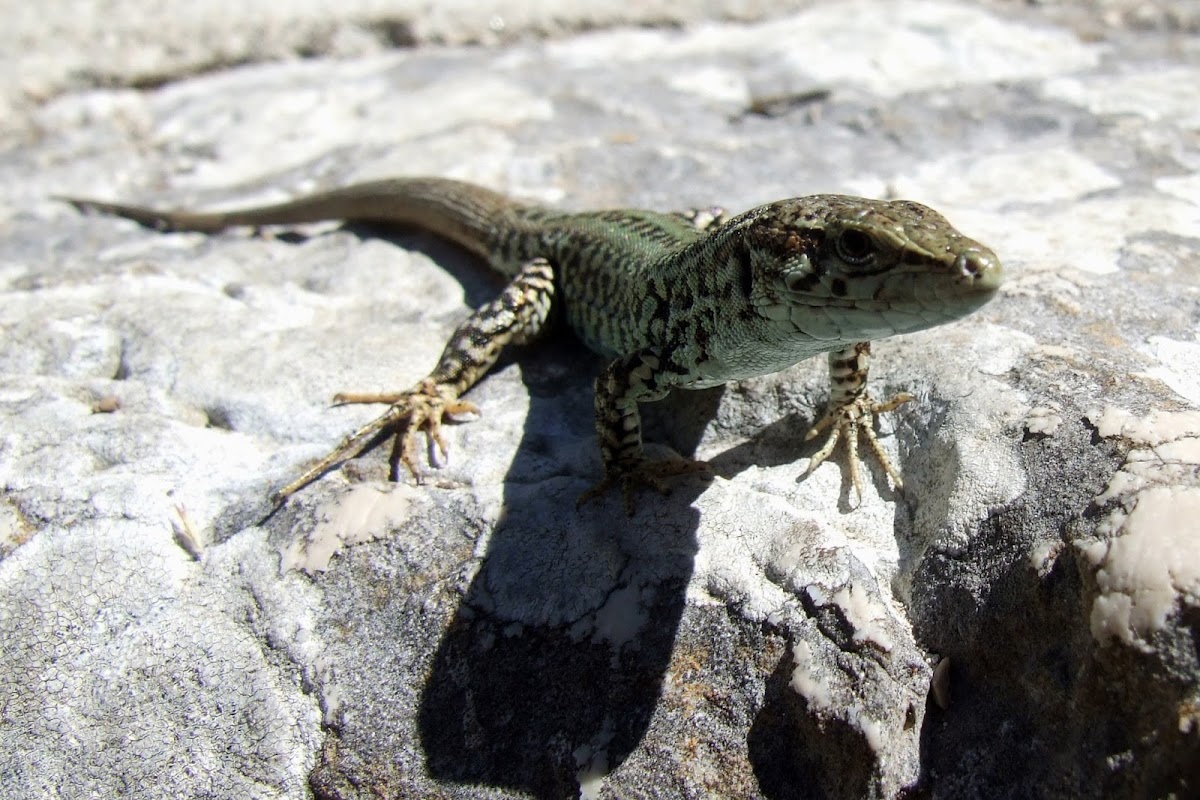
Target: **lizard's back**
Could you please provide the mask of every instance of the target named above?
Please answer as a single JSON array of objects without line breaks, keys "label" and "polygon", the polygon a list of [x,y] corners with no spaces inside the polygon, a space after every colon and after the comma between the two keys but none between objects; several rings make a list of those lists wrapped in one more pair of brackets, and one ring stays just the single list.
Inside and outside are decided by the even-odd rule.
[{"label": "lizard's back", "polygon": [[666,292],[655,292],[655,286],[663,286],[679,255],[688,247],[706,235],[681,215],[626,209],[576,213],[566,213],[535,206],[514,207],[508,235],[502,238],[492,260],[493,267],[504,274],[512,274],[531,258],[545,257],[554,269],[560,305],[566,323],[589,348],[607,357],[626,355],[645,347],[655,333],[650,329],[655,320],[665,315]]}]

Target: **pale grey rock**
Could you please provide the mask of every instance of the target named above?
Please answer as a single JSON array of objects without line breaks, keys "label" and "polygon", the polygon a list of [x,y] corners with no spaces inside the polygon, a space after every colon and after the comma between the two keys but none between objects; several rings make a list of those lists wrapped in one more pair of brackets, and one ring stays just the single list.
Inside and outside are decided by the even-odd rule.
[{"label": "pale grey rock", "polygon": [[[61,53],[91,22],[82,14],[48,35],[33,16],[9,15],[16,29],[48,43],[29,63],[48,100],[23,106],[21,80],[4,88],[38,137],[8,137],[0,161],[0,640],[0,794],[12,798],[163,795],[230,797],[752,797],[1189,796],[1200,782],[1197,387],[1200,327],[1200,157],[1193,134],[1200,83],[1185,5],[1056,3],[1045,9],[855,0],[746,24],[711,21],[680,30],[614,29],[492,48],[390,47],[317,4],[247,8],[241,16],[176,16],[161,30],[122,15],[117,25],[146,46],[101,69],[91,49]],[[827,396],[821,362],[647,407],[649,440],[711,460],[718,478],[645,498],[631,520],[613,497],[576,512],[575,499],[599,475],[590,404],[597,359],[566,341],[535,347],[471,392],[483,418],[448,430],[451,457],[422,487],[388,482],[385,446],[329,476],[268,517],[267,496],[374,410],[327,407],[336,390],[390,390],[421,377],[466,309],[490,298],[496,284],[465,256],[425,236],[325,223],[267,236],[156,234],[114,219],[84,217],[48,196],[60,192],[198,206],[269,200],[353,180],[414,173],[455,176],[565,207],[748,205],[821,190],[910,197],[931,204],[1004,257],[1010,278],[999,299],[963,323],[875,345],[875,391],[919,395],[882,424],[908,489],[899,497],[876,469],[857,509],[840,458],[797,483],[812,448],[800,440]],[[599,3],[560,18],[542,6],[501,9],[456,28],[435,14],[397,39],[471,41],[599,25],[623,12]],[[328,34],[311,52],[344,56],[248,66],[146,89],[81,89],[80,62],[120,83],[287,55]],[[409,12],[382,2],[360,9],[367,29]]]},{"label": "pale grey rock", "polygon": [[704,0],[646,0],[634,5],[603,0],[576,0],[533,3],[505,0],[482,5],[474,0],[442,0],[434,4],[415,0],[291,0],[287,2],[214,0],[200,4],[179,0],[156,0],[151,4],[135,0],[64,0],[49,8],[11,0],[0,0],[0,74],[8,76],[0,88],[0,137],[36,138],[43,122],[36,106],[69,90],[112,86],[157,87],[188,76],[256,62],[361,57],[430,43],[447,44],[489,43],[552,36],[619,25],[673,26],[708,18],[749,20],[786,13],[807,4],[804,0],[740,0],[735,4]]}]

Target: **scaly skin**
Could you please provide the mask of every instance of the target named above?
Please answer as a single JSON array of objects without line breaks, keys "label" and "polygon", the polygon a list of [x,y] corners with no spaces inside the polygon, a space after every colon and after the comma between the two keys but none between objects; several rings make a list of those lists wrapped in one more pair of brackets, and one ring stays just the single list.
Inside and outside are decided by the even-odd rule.
[{"label": "scaly skin", "polygon": [[155,228],[214,232],[230,226],[292,224],[328,219],[387,222],[427,229],[483,257],[511,282],[497,299],[479,309],[454,333],[432,373],[407,391],[383,395],[339,394],[336,402],[389,402],[386,413],[347,437],[328,455],[275,495],[277,504],[351,455],[384,430],[395,429],[395,455],[419,478],[416,433],[422,430],[445,451],[439,425],[444,415],[477,409],[459,398],[493,366],[503,348],[542,335],[559,318],[593,350],[611,360],[596,381],[597,425],[605,476],[580,502],[620,485],[631,514],[634,489],[643,484],[665,491],[664,476],[705,471],[703,465],[683,459],[653,463],[642,456],[639,404],[660,399],[673,390],[700,388],[778,371],[817,354],[830,354],[832,407],[808,435],[830,430],[826,443],[811,460],[806,474],[829,456],[840,439],[848,442],[852,482],[862,498],[856,442],[865,439],[899,489],[902,481],[875,439],[872,416],[912,399],[905,394],[879,404],[865,391],[871,340],[948,323],[978,309],[997,292],[1003,272],[994,252],[958,232],[939,214],[917,203],[825,195],[780,200],[725,220],[718,209],[688,215],[626,209],[572,214],[520,203],[481,187],[444,179],[402,178],[351,186],[274,206],[213,213],[165,212],[142,207],[68,198],[76,206],[118,215]]}]

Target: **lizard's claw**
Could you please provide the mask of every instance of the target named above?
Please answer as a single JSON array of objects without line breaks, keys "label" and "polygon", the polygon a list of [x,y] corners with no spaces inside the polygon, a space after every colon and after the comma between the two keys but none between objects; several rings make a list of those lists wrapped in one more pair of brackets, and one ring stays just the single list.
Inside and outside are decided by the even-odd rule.
[{"label": "lizard's claw", "polygon": [[622,464],[618,462],[607,466],[605,477],[596,485],[581,495],[577,501],[577,509],[589,502],[600,497],[615,485],[621,487],[626,514],[632,517],[635,511],[635,494],[639,488],[648,487],[664,495],[671,493],[671,487],[665,479],[683,475],[699,475],[710,481],[714,473],[708,463],[703,461],[678,457],[665,460],[653,460],[641,458]]},{"label": "lizard's claw", "polygon": [[850,475],[860,505],[862,500],[862,480],[858,444],[860,437],[867,442],[876,459],[891,479],[897,492],[903,491],[903,481],[879,442],[873,424],[875,415],[890,411],[914,399],[913,394],[901,393],[882,403],[875,400],[866,392],[844,404],[830,409],[805,435],[806,442],[814,439],[828,428],[829,432],[823,445],[811,458],[807,467],[797,480],[803,480],[831,455],[839,441],[845,440],[847,446]]},{"label": "lizard's claw", "polygon": [[273,495],[272,504],[280,506],[288,497],[319,478],[339,463],[359,454],[372,439],[389,429],[395,430],[392,458],[393,467],[402,462],[415,480],[420,483],[418,434],[424,432],[429,451],[435,445],[444,459],[449,449],[440,428],[444,417],[479,413],[478,407],[455,396],[453,389],[427,378],[406,392],[383,394],[338,394],[333,399],[334,405],[376,403],[391,403],[390,407],[381,415],[348,435],[327,455],[312,465],[296,479]]}]

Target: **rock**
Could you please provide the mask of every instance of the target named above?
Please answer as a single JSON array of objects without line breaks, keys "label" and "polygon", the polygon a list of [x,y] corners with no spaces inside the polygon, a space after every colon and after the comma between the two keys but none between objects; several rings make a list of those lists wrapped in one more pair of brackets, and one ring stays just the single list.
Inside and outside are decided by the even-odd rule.
[{"label": "rock", "polygon": [[[400,37],[313,60],[256,64],[184,77],[203,58],[161,55],[148,63],[164,80],[120,68],[132,88],[88,88],[51,69],[22,76],[51,88],[5,135],[0,186],[0,327],[0,794],[7,798],[111,796],[249,797],[1097,797],[1192,796],[1200,785],[1200,499],[1200,344],[1200,160],[1193,140],[1200,85],[1187,6],[1056,4],[1042,8],[853,0],[742,23],[685,16],[685,28],[606,28],[533,42],[520,31],[577,30],[623,13],[600,3],[563,18],[504,10],[506,45],[465,48]],[[534,346],[471,391],[482,418],[449,428],[450,457],[421,486],[388,480],[388,447],[375,448],[269,513],[268,495],[378,409],[328,406],[334,392],[392,390],[422,377],[467,309],[491,298],[497,284],[467,256],[424,235],[329,223],[264,233],[160,234],[51,201],[55,192],[198,207],[277,199],[324,187],[397,174],[445,174],[562,207],[743,208],[785,196],[833,191],[925,201],[1001,254],[1010,279],[998,299],[964,322],[875,344],[874,391],[919,395],[883,422],[884,441],[908,487],[899,496],[876,470],[857,509],[841,455],[798,482],[813,448],[801,441],[828,393],[823,363],[647,405],[647,439],[711,461],[714,482],[682,481],[669,497],[643,496],[632,519],[612,497],[575,511],[575,499],[599,476],[590,385],[601,361],[568,340]],[[293,52],[300,27],[263,29],[245,62]],[[306,7],[297,13],[324,31],[352,24]],[[201,43],[238,23],[229,15],[205,18]],[[45,40],[32,64],[50,63],[61,42]],[[1,95],[15,107],[29,87],[17,81]]]}]

